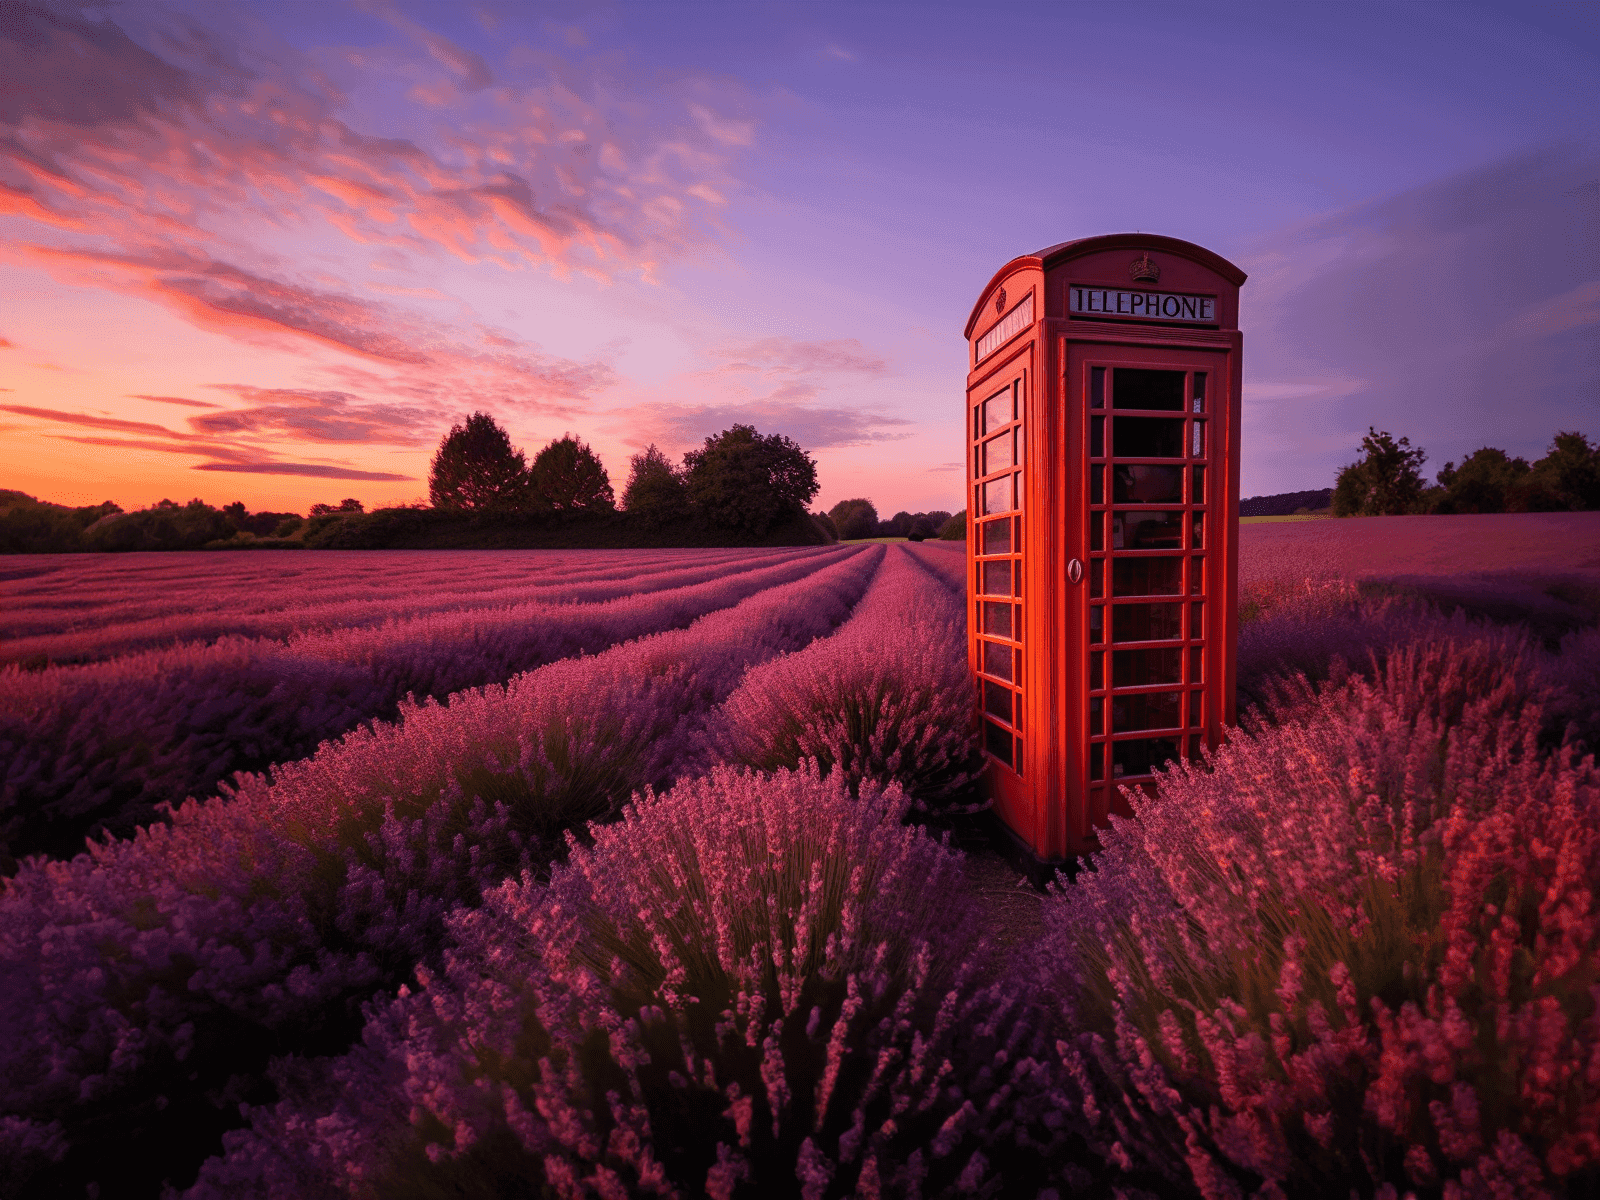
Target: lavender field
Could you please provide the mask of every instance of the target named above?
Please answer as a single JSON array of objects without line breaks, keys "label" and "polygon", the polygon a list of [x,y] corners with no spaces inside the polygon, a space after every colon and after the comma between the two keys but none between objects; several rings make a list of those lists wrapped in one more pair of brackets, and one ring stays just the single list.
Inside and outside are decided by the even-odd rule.
[{"label": "lavender field", "polygon": [[[0,1195],[26,1197],[865,1196],[1562,1197],[1600,1188],[1600,772],[1600,643],[1584,561],[1550,587],[1559,612],[1494,595],[1451,611],[1450,595],[1354,571],[1243,570],[1239,731],[1205,761],[1173,765],[1084,868],[1042,894],[1014,888],[981,834],[959,542],[756,551],[164,555],[0,559],[0,838]],[[1452,596],[1488,586],[1456,572]]]}]

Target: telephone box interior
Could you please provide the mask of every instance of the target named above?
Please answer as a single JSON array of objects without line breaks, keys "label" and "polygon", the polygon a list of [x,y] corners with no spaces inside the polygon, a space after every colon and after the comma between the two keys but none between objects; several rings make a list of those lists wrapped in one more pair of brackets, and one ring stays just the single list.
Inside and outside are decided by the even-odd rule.
[{"label": "telephone box interior", "polygon": [[1121,234],[1070,241],[1006,263],[983,290],[968,322],[967,434],[969,650],[990,791],[1000,817],[1038,859],[1053,861],[1092,850],[1110,812],[1129,813],[1122,787],[1151,787],[1153,770],[1214,745],[1234,719],[1241,340],[1237,304],[1244,273],[1207,249],[1169,237]]}]

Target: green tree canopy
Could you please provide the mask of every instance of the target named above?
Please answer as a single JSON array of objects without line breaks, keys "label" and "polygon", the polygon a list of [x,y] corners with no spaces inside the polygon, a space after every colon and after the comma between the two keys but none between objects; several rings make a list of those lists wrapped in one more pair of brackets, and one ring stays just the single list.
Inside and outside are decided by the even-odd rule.
[{"label": "green tree canopy", "polygon": [[529,487],[535,502],[560,511],[612,510],[615,504],[613,491],[603,465],[588,445],[569,434],[552,441],[537,454],[529,470]]},{"label": "green tree canopy", "polygon": [[942,540],[965,540],[967,535],[967,511],[963,509],[947,519],[940,529],[938,537]]},{"label": "green tree canopy", "polygon": [[487,414],[475,411],[463,425],[454,426],[443,439],[430,467],[429,499],[436,509],[513,511],[528,506],[528,472],[522,452],[514,449],[505,430]]},{"label": "green tree canopy", "polygon": [[1362,439],[1364,459],[1340,469],[1332,498],[1334,516],[1398,515],[1417,511],[1424,487],[1420,469],[1427,453],[1420,447],[1412,448],[1407,437],[1395,440],[1388,431],[1380,432],[1369,426],[1369,434]]},{"label": "green tree canopy", "polygon": [[1450,461],[1437,473],[1437,479],[1446,491],[1434,504],[1434,511],[1441,513],[1495,513],[1508,511],[1514,492],[1529,473],[1529,464],[1521,458],[1509,458],[1503,450],[1485,446],[1469,455],[1458,468]]},{"label": "green tree canopy", "polygon": [[782,434],[760,435],[753,426],[739,424],[705,440],[704,447],[684,455],[685,484],[689,502],[714,524],[759,536],[784,519],[804,512],[804,507],[815,495],[819,487],[815,461],[798,445]]},{"label": "green tree canopy", "polygon": [[630,473],[622,498],[622,509],[637,515],[648,524],[661,525],[683,517],[687,511],[685,483],[681,473],[653,443],[643,452],[630,458]]},{"label": "green tree canopy", "polygon": [[876,508],[869,499],[859,497],[840,501],[828,512],[837,529],[840,540],[851,540],[876,536],[879,520]]}]

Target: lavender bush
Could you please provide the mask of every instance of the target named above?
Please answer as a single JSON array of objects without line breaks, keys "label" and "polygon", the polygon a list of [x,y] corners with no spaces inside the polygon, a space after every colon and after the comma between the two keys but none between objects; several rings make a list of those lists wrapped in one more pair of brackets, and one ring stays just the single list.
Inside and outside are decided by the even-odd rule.
[{"label": "lavender bush", "polygon": [[1138,821],[1114,819],[1094,866],[1049,903],[1040,971],[1060,1015],[1064,1069],[1097,1079],[1101,1147],[1112,1156],[1158,1169],[1210,1199],[1256,1196],[1554,1197],[1600,1184],[1600,905],[1600,774],[1568,746],[1543,754],[1537,742],[1549,689],[1536,665],[1490,637],[1420,643],[1390,653],[1374,681],[1356,677],[1281,694],[1270,723],[1240,734],[1203,765],[1177,763],[1162,777],[1154,800],[1130,792]]},{"label": "lavender bush", "polygon": [[830,631],[859,599],[882,552],[871,548],[676,631],[658,634],[594,656],[556,663],[498,686],[407,710],[398,725],[363,728],[267,779],[248,777],[230,798],[181,805],[169,826],[155,826],[66,862],[29,859],[0,895],[0,974],[9,984],[0,1005],[0,1120],[26,1121],[27,1144],[64,1150],[39,1178],[78,1190],[93,1180],[144,1181],[191,1172],[237,1119],[237,1103],[271,1097],[261,1071],[271,1054],[341,1050],[359,1026],[359,1001],[404,979],[418,961],[437,963],[444,915],[503,878],[548,862],[557,829],[612,812],[633,790],[673,776],[677,754],[694,742],[703,714],[727,695],[748,666]]},{"label": "lavender bush", "polygon": [[682,587],[589,605],[537,605],[433,615],[372,628],[353,628],[300,635],[287,642],[233,640],[125,656],[111,662],[25,673],[11,667],[0,674],[0,853],[68,855],[81,849],[86,834],[106,830],[120,835],[158,818],[159,805],[210,793],[233,774],[301,757],[365,720],[392,718],[407,695],[437,699],[560,659],[689,622],[837,562],[848,550],[785,557],[777,563]]},{"label": "lavender bush", "polygon": [[283,1063],[278,1072],[291,1098],[255,1114],[250,1132],[229,1134],[227,1158],[207,1164],[191,1198],[544,1194],[559,1196],[920,1196],[1014,1194],[1073,1149],[1059,1127],[1062,1101],[1045,1090],[1036,1032],[1003,986],[972,983],[981,958],[957,855],[901,821],[909,802],[899,789],[863,782],[857,795],[813,765],[765,777],[720,769],[660,796],[646,794],[542,887],[527,879],[505,885],[450,921],[456,944],[441,972],[372,1017],[359,1050],[331,1064]]},{"label": "lavender bush", "polygon": [[853,787],[868,779],[899,782],[921,807],[961,790],[974,779],[981,764],[969,673],[965,661],[964,601],[901,547],[892,547],[862,602],[839,632],[750,671],[712,719],[709,741],[718,758],[763,769],[795,768],[808,758],[842,774]]}]

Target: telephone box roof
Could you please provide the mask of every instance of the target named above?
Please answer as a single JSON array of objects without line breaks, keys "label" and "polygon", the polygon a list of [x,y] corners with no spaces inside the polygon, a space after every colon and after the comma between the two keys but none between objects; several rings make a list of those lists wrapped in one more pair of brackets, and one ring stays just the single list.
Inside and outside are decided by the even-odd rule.
[{"label": "telephone box roof", "polygon": [[981,292],[965,327],[965,336],[970,337],[993,288],[1005,276],[1019,267],[1030,266],[1048,270],[1066,260],[1101,251],[1119,249],[1150,250],[1178,255],[1189,259],[1213,271],[1235,286],[1241,285],[1247,278],[1246,273],[1216,253],[1193,243],[1163,235],[1136,233],[1118,233],[1092,236],[1059,243],[1031,254],[1019,256],[1000,268]]}]

